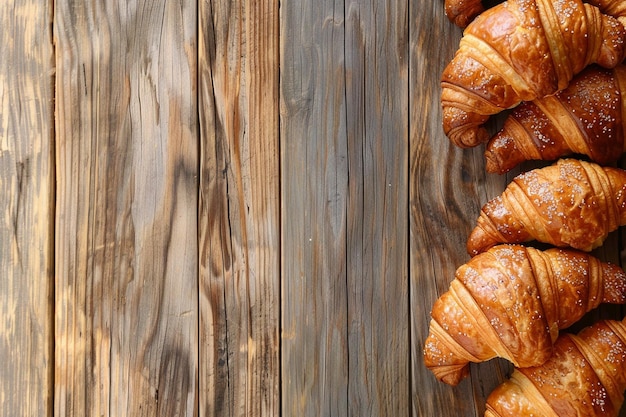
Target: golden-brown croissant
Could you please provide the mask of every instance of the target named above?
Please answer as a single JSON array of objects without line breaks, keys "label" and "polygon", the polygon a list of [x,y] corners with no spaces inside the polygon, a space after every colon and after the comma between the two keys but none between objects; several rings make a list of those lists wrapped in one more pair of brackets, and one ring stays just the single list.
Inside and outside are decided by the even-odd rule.
[{"label": "golden-brown croissant", "polygon": [[572,153],[587,155],[594,161],[604,165],[617,161],[625,151],[626,107],[626,66],[620,65],[611,70],[592,65],[588,67],[575,77],[567,88],[554,95],[523,103],[516,107],[505,120],[502,128],[487,144],[485,154],[487,172],[503,174],[526,160],[553,160]]},{"label": "golden-brown croissant", "polygon": [[573,159],[561,159],[552,165],[523,173],[515,177],[502,194],[492,199],[483,206],[476,226],[471,233],[467,242],[467,252],[472,255],[479,253],[498,243],[519,243],[535,240],[559,247],[571,247],[585,251],[589,251],[601,245],[609,233],[626,223],[626,171],[610,167],[602,167],[597,164]]},{"label": "golden-brown croissant", "polygon": [[475,146],[488,140],[489,136],[483,125],[491,116],[516,105],[522,101],[528,101],[555,93],[565,88],[574,76],[591,63],[596,63],[604,67],[614,67],[624,59],[625,53],[626,28],[614,18],[603,14],[595,7],[577,0],[563,0],[555,2],[548,0],[509,0],[483,12],[466,28],[457,53],[444,70],[441,83],[442,89],[443,129],[452,142],[463,147]]},{"label": "golden-brown croissant", "polygon": [[430,331],[424,345],[424,362],[438,379],[454,386],[468,374],[469,362],[481,362],[496,357],[506,358],[517,366],[533,366],[543,363],[551,356],[553,343],[557,339],[559,330],[568,327],[601,303],[626,303],[626,273],[614,264],[604,263],[587,253],[568,249],[552,248],[544,251],[520,245],[499,245],[470,259],[467,263],[458,268],[448,290],[434,303],[431,314]]},{"label": "golden-brown croissant", "polygon": [[485,417],[556,416],[617,417],[624,399],[623,394],[626,389],[626,325],[625,321],[602,320],[584,329],[577,335],[564,333],[557,340],[554,347],[554,355],[546,362],[540,366],[514,370],[510,379],[499,386],[488,396]]}]

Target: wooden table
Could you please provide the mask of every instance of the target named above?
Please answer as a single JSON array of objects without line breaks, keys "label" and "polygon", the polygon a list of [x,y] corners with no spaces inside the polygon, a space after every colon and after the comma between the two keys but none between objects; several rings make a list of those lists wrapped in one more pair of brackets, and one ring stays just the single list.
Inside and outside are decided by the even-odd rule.
[{"label": "wooden table", "polygon": [[[457,47],[461,32],[444,18],[442,0],[331,1],[327,0],[137,0],[133,1],[7,0],[0,5],[0,211],[0,359],[0,415],[7,416],[415,416],[482,416],[485,396],[510,372],[510,366],[498,360],[472,367],[471,377],[454,389],[438,382],[423,365],[422,352],[432,303],[446,288],[456,268],[469,259],[463,248],[482,204],[501,191],[513,176],[486,175],[481,148],[463,150],[453,147],[441,132],[439,76]],[[619,262],[624,256],[618,232],[597,253],[605,259]],[[586,319],[622,315],[622,309],[603,309]]]}]

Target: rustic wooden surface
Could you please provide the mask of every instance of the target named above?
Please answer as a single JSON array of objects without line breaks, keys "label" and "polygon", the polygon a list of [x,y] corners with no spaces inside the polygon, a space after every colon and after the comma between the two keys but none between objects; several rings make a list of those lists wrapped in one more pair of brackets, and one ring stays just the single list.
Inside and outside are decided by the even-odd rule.
[{"label": "rustic wooden surface", "polygon": [[199,55],[200,175],[199,230],[200,260],[199,283],[200,323],[199,416],[272,416],[280,414],[280,210],[279,89],[278,0],[260,0],[252,2],[233,2],[229,0],[199,1]]},{"label": "rustic wooden surface", "polygon": [[321,2],[287,2],[282,5],[281,106],[282,213],[283,317],[282,373],[283,409],[288,415],[403,415],[409,411],[408,238],[407,194],[408,184],[408,72],[407,4],[400,2]]},{"label": "rustic wooden surface", "polygon": [[[432,303],[446,289],[456,268],[469,259],[463,247],[483,203],[500,192],[520,169],[503,176],[485,174],[482,147],[464,151],[451,145],[441,130],[439,77],[456,49],[462,32],[444,18],[443,1],[217,0],[147,0],[102,2],[10,0],[0,5],[2,59],[0,63],[0,184],[2,208],[0,259],[0,414],[22,416],[412,416],[482,416],[486,396],[512,369],[501,359],[471,367],[471,377],[454,388],[437,382],[421,361]],[[613,234],[596,255],[619,264],[624,259],[622,230]],[[621,317],[623,309],[615,306],[592,312],[579,326],[602,317]]]},{"label": "rustic wooden surface", "polygon": [[199,356],[198,329],[198,193],[199,175],[197,83],[197,4],[159,0],[147,2],[88,2],[55,0],[54,29],[56,52],[56,184],[54,415],[98,416],[139,415],[193,416],[197,413]]},{"label": "rustic wooden surface", "polygon": [[9,0],[0,5],[0,44],[3,48],[0,65],[0,324],[0,415],[31,416],[46,416],[51,410],[53,392],[53,339],[54,167],[53,137],[54,133],[54,51],[50,24],[51,2],[30,0]]}]

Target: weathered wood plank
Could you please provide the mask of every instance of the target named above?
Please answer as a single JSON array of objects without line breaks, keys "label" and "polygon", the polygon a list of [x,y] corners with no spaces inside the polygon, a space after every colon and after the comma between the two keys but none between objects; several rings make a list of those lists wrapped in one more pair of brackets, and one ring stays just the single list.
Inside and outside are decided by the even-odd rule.
[{"label": "weathered wood plank", "polygon": [[309,0],[305,1],[282,1],[281,7],[281,215],[282,347],[281,351],[282,375],[282,412],[285,417],[348,416],[349,365],[348,350],[347,214],[348,170],[345,45],[346,39],[345,16],[345,2],[329,0]]},{"label": "weathered wood plank", "polygon": [[13,416],[45,416],[50,414],[52,404],[53,338],[52,330],[54,241],[53,236],[54,195],[53,117],[54,53],[51,31],[51,1],[9,0],[0,4],[0,44],[3,48],[0,63],[0,209],[2,213],[0,223],[0,323],[0,415]]},{"label": "weathered wood plank", "polygon": [[194,1],[80,2],[64,0],[55,2],[54,36],[57,48],[56,145],[58,174],[56,230],[55,414],[66,416],[168,415],[189,416],[197,414],[198,311],[197,290],[198,124],[196,98],[197,38],[197,6]]},{"label": "weathered wood plank", "polygon": [[280,250],[279,191],[278,22],[279,8],[277,0],[243,1],[200,1],[199,63],[201,142],[201,173],[199,221],[200,263],[200,416],[279,416],[279,368]]},{"label": "weathered wood plank", "polygon": [[346,1],[346,40],[345,45],[348,165],[347,246],[349,390],[348,416],[408,416],[410,412],[409,298],[408,239],[408,156],[409,110],[408,64],[409,52],[408,1]]},{"label": "weathered wood plank", "polygon": [[296,2],[282,5],[282,121],[281,130],[283,241],[283,412],[287,415],[401,415],[409,412],[408,369],[408,235],[406,190],[407,186],[408,126],[407,3],[361,4],[357,2]]}]

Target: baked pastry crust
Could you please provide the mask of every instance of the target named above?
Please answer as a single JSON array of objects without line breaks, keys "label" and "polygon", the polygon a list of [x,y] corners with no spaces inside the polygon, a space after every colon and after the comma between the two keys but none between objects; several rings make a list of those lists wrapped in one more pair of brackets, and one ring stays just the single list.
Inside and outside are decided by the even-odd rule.
[{"label": "baked pastry crust", "polygon": [[505,358],[517,366],[526,367],[544,363],[552,354],[552,347],[560,329],[568,327],[589,311],[602,303],[626,303],[626,273],[615,265],[604,263],[584,252],[553,248],[543,251],[519,245],[500,245],[473,258],[458,268],[449,289],[433,304],[430,331],[424,346],[424,362],[438,379],[451,385],[457,385],[468,373],[470,362],[481,362],[497,357]]}]

